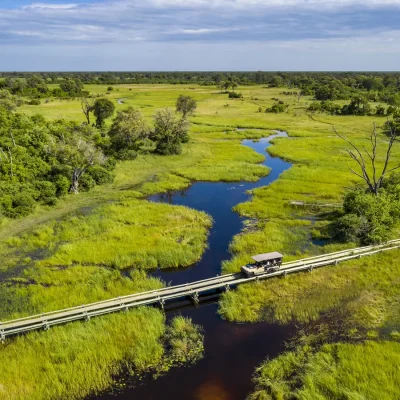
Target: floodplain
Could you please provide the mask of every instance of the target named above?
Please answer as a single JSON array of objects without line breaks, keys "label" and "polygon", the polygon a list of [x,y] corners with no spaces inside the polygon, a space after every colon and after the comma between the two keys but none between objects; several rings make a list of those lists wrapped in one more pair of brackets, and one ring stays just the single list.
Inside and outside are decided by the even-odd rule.
[{"label": "floodplain", "polygon": [[[232,257],[221,265],[221,273],[238,272],[251,255],[268,251],[280,251],[290,260],[355,246],[334,241],[327,230],[336,210],[297,206],[293,202],[309,204],[341,204],[347,191],[361,181],[348,170],[353,164],[346,151],[347,144],[335,135],[334,129],[362,146],[375,124],[381,129],[387,120],[382,117],[311,114],[307,111],[312,96],[283,95],[283,89],[252,86],[238,87],[243,99],[231,99],[214,87],[179,85],[118,85],[107,95],[107,85],[88,85],[84,88],[93,94],[101,94],[112,100],[117,108],[138,107],[148,119],[160,107],[172,107],[179,94],[191,95],[197,102],[197,110],[191,118],[190,141],[183,145],[182,155],[162,157],[152,154],[140,154],[135,160],[118,162],[114,182],[77,195],[70,195],[53,207],[41,206],[31,215],[18,220],[2,219],[0,227],[2,264],[0,268],[1,290],[0,320],[67,307],[160,287],[166,283],[150,275],[154,269],[186,267],[200,260],[207,246],[207,236],[213,222],[207,213],[180,206],[149,202],[147,197],[159,193],[183,190],[196,181],[219,182],[256,181],[270,172],[261,163],[265,157],[240,143],[245,139],[260,139],[280,130],[288,132],[288,138],[275,138],[268,150],[269,156],[279,157],[293,165],[270,185],[252,190],[250,200],[236,206],[234,210],[246,219],[242,232],[233,238],[229,248]],[[297,323],[303,331],[294,340],[291,349],[258,368],[252,399],[278,398],[289,399],[295,389],[297,398],[328,398],[329,394],[363,396],[370,399],[390,398],[399,386],[397,381],[382,388],[378,378],[370,379],[374,372],[396,374],[391,367],[369,362],[382,354],[395,365],[400,317],[398,310],[400,270],[398,264],[399,250],[304,274],[243,286],[222,296],[218,313],[231,323],[264,321],[283,324]],[[160,310],[145,308],[101,318],[88,324],[77,323],[12,339],[0,349],[0,399],[31,399],[82,398],[109,388],[118,374],[127,370],[134,376],[149,371],[168,370],[177,360],[167,344],[172,336],[168,330],[193,329],[178,320],[167,327],[165,317]],[[79,100],[50,100],[38,106],[23,106],[18,111],[29,115],[40,114],[49,119],[85,120]],[[290,105],[286,112],[277,114],[258,111],[274,104],[273,98],[280,98]],[[342,364],[351,366],[357,373],[357,382],[341,375]],[[320,379],[311,385],[310,378],[328,366],[335,369],[334,377],[320,374]],[[361,364],[356,362],[360,355],[372,368],[368,375],[362,373]],[[346,392],[338,394],[331,389],[340,383]],[[394,147],[393,158],[400,161],[400,147]],[[340,327],[335,327],[333,321],[340,321]],[[80,372],[84,367],[87,372],[84,377]]]}]

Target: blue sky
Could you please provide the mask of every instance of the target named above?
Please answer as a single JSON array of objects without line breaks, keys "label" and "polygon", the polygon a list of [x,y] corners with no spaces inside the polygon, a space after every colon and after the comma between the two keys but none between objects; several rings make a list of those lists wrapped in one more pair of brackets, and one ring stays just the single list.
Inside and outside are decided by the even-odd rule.
[{"label": "blue sky", "polygon": [[40,0],[0,0],[0,71],[39,70],[325,70],[400,70],[400,0]]}]

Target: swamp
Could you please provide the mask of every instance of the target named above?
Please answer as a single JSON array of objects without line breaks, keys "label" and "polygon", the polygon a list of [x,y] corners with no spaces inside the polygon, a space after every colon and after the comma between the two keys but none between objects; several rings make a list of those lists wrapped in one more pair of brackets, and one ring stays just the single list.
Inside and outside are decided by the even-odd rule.
[{"label": "swamp", "polygon": [[[71,78],[48,79],[46,96],[33,103],[27,93],[11,93],[0,76],[0,122],[1,172],[0,193],[0,322],[214,277],[221,274],[238,273],[254,254],[277,251],[283,254],[285,262],[400,238],[400,179],[395,169],[400,163],[400,148],[395,131],[400,119],[387,93],[377,89],[374,97],[360,87],[364,102],[353,102],[354,92],[327,101],[318,98],[319,88],[306,87],[294,73],[277,85],[236,81],[231,92],[212,82],[182,84],[175,82],[103,83],[87,82],[75,93],[60,95],[60,87]],[[400,266],[398,249],[318,269],[241,285],[194,307],[190,302],[165,309],[145,306],[109,315],[6,338],[0,347],[0,400],[171,398],[227,400],[304,399],[396,399],[400,391]],[[364,174],[356,159],[360,151],[368,174],[384,169],[390,147],[389,163],[376,195],[369,193]],[[343,83],[344,77],[328,75],[330,79]]]}]

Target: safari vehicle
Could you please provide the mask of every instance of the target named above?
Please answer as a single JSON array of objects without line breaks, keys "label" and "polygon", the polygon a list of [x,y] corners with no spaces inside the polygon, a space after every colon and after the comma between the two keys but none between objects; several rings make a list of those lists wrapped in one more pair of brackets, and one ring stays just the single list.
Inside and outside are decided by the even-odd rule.
[{"label": "safari vehicle", "polygon": [[242,273],[249,277],[259,275],[259,274],[270,273],[280,270],[283,258],[283,255],[278,252],[273,252],[269,253],[261,254],[251,257],[255,262],[251,264],[244,265],[241,269]]}]

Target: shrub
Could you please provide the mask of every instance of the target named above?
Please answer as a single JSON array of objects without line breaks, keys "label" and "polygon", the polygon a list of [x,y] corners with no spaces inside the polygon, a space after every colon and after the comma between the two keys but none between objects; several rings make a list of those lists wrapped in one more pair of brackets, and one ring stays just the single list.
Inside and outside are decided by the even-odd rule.
[{"label": "shrub", "polygon": [[109,171],[115,170],[114,169],[115,167],[117,162],[115,158],[113,157],[108,157],[103,165],[103,167]]},{"label": "shrub", "polygon": [[233,92],[228,92],[228,97],[231,98],[243,98],[243,95],[241,93]]},{"label": "shrub", "polygon": [[37,200],[41,201],[46,204],[53,205],[55,204],[56,200],[56,195],[57,189],[55,185],[51,182],[47,181],[38,181],[35,186],[39,193]]},{"label": "shrub", "polygon": [[182,153],[182,147],[180,143],[178,142],[169,142],[171,143],[165,142],[159,142],[157,145],[157,153],[161,155],[178,155]]},{"label": "shrub", "polygon": [[31,99],[26,103],[29,105],[40,105],[41,103],[42,102],[38,99]]},{"label": "shrub", "polygon": [[69,179],[63,175],[59,175],[55,178],[54,183],[54,184],[56,188],[56,193],[57,197],[60,197],[65,195],[68,194],[69,189],[71,184],[70,179]]},{"label": "shrub", "polygon": [[90,174],[84,174],[81,178],[79,182],[79,186],[80,190],[84,192],[88,191],[93,188],[96,184],[96,182],[92,177]]},{"label": "shrub", "polygon": [[355,214],[347,214],[337,220],[335,226],[336,235],[343,240],[347,242],[358,242],[359,238],[368,231],[368,225],[367,220],[363,217],[359,216]]},{"label": "shrub", "polygon": [[373,194],[360,188],[347,194],[344,200],[343,207],[345,215],[336,221],[334,225],[336,236],[345,241],[359,241],[363,244],[379,243],[387,240],[393,227],[400,221],[400,213],[399,209],[400,203],[400,187],[397,176],[392,176],[385,181],[378,195]]},{"label": "shrub", "polygon": [[113,181],[114,177],[108,170],[100,166],[93,166],[88,169],[87,172],[94,180],[97,185],[101,185],[103,184],[110,183]]},{"label": "shrub", "polygon": [[133,160],[137,158],[137,152],[134,150],[125,149],[120,151],[117,154],[118,159],[127,161],[129,160]]},{"label": "shrub", "polygon": [[271,107],[266,109],[265,112],[268,113],[282,113],[286,111],[289,106],[283,102],[281,101],[279,101],[271,106]]},{"label": "shrub", "polygon": [[167,328],[166,337],[169,348],[170,357],[174,363],[185,363],[189,362],[193,363],[202,358],[204,347],[203,342],[204,338],[201,332],[201,327],[192,323],[191,319],[182,316],[178,316],[171,321],[171,325]]},{"label": "shrub", "polygon": [[35,205],[35,201],[32,196],[28,193],[19,193],[12,197],[11,202],[8,203],[8,208],[4,209],[4,213],[7,217],[14,218],[25,216],[29,214],[34,211]]}]

